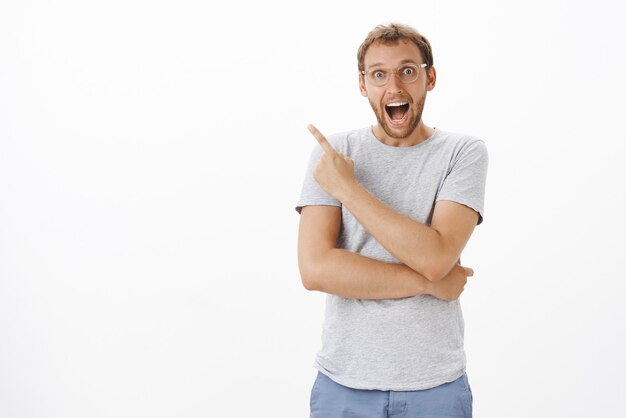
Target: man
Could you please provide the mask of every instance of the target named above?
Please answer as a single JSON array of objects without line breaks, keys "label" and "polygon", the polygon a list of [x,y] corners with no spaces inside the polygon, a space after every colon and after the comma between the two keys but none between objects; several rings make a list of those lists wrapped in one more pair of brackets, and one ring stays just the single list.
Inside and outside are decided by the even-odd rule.
[{"label": "man", "polygon": [[466,360],[463,345],[464,322],[458,298],[473,270],[459,265],[460,255],[476,225],[482,221],[488,155],[484,143],[478,139],[429,127],[420,119],[427,93],[435,87],[436,77],[431,48],[427,39],[411,27],[398,24],[376,26],[358,49],[359,89],[368,99],[377,119],[377,125],[331,136],[328,140],[311,124],[309,129],[319,143],[312,155],[297,208],[301,215],[298,244],[298,255],[301,278],[306,289],[328,293],[321,349],[313,365],[319,370],[311,394],[311,418],[359,417],[472,417],[472,396],[465,370]]}]

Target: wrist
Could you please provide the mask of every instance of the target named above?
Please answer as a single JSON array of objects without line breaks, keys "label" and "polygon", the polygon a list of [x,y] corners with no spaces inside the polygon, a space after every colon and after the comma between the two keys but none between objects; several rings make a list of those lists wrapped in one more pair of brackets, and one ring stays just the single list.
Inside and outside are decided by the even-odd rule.
[{"label": "wrist", "polygon": [[435,283],[432,282],[426,278],[420,275],[421,294],[424,295],[433,295]]},{"label": "wrist", "polygon": [[416,272],[406,265],[402,265],[404,269],[404,273],[407,274],[409,279],[415,284],[414,291],[413,291],[415,295],[432,295],[435,289],[435,283],[431,282],[423,276]]},{"label": "wrist", "polygon": [[356,179],[352,178],[341,191],[341,192],[336,195],[337,199],[347,206],[354,201],[359,192],[363,189]]}]

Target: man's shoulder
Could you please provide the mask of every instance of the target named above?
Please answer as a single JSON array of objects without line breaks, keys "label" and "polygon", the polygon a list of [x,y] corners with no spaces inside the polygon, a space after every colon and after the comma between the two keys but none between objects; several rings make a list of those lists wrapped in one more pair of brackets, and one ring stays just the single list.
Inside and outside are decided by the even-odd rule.
[{"label": "man's shoulder", "polygon": [[437,128],[438,134],[444,140],[440,142],[445,142],[451,145],[454,144],[470,144],[478,142],[485,143],[482,139],[474,135],[453,131],[444,130]]},{"label": "man's shoulder", "polygon": [[370,134],[371,130],[371,126],[368,126],[356,129],[335,132],[327,136],[327,139],[336,150],[340,152],[345,153],[352,147],[357,144],[363,144]]},{"label": "man's shoulder", "polygon": [[441,148],[445,149],[444,153],[451,153],[455,155],[470,153],[487,154],[487,148],[484,140],[474,135],[464,133],[449,131],[445,131],[438,129],[438,134],[440,138],[438,142]]}]

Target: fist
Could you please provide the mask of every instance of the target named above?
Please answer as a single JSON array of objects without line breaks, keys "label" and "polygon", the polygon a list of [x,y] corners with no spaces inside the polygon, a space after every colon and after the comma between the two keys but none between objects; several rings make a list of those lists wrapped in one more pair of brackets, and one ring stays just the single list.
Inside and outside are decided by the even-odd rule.
[{"label": "fist", "polygon": [[429,287],[427,293],[437,298],[448,301],[453,301],[457,299],[464,290],[464,287],[467,282],[467,277],[473,276],[473,270],[470,268],[464,267],[458,264],[456,264],[447,275],[442,279],[436,282],[429,282]]}]

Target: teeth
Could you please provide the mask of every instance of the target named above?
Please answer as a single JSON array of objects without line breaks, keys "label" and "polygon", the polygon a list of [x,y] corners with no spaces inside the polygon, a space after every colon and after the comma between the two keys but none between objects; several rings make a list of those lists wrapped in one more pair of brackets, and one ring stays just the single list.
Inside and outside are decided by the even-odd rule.
[{"label": "teeth", "polygon": [[407,104],[407,102],[398,102],[394,103],[390,103],[385,106],[391,107],[395,107],[402,106]]}]

